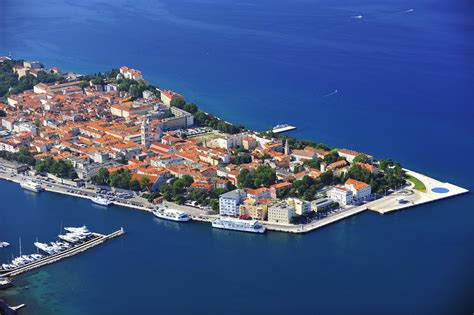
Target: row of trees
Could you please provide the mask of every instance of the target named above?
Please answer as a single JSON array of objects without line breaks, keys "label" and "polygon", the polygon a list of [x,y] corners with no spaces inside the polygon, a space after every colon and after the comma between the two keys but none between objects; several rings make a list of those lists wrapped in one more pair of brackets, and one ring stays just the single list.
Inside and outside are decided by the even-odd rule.
[{"label": "row of trees", "polygon": [[192,114],[195,114],[198,110],[198,108],[196,104],[192,103],[188,103],[184,100],[180,99],[173,99],[171,102],[171,106],[173,106],[184,110]]},{"label": "row of trees", "polygon": [[0,151],[0,158],[11,161],[15,161],[21,163],[27,164],[33,166],[34,166],[36,161],[35,160],[33,154],[25,148],[21,148],[18,152],[13,153],[13,152],[4,151]]},{"label": "row of trees", "polygon": [[302,140],[287,136],[279,135],[275,135],[272,133],[269,134],[273,136],[274,138],[275,136],[284,141],[288,140],[289,146],[294,149],[303,149],[308,146],[311,147],[324,151],[330,151],[331,149],[330,147],[322,143],[317,143],[312,141],[306,140]]},{"label": "row of trees", "polygon": [[276,183],[277,178],[275,173],[269,165],[259,165],[255,171],[255,172],[250,171],[247,169],[242,169],[239,174],[237,178],[238,182],[238,186],[242,188],[257,188],[263,186],[267,187]]},{"label": "row of trees", "polygon": [[405,184],[407,176],[406,175],[400,164],[389,161],[380,164],[383,171],[377,174],[373,174],[368,170],[358,165],[354,165],[349,169],[348,176],[351,178],[370,184],[372,191],[381,194],[390,189],[395,189],[393,188],[399,187]]},{"label": "row of trees", "polygon": [[111,173],[105,168],[101,168],[96,175],[91,178],[92,183],[99,185],[109,185],[116,188],[129,189],[135,191],[143,191],[147,190],[150,184],[150,181],[148,177],[144,176],[139,180],[137,179],[132,179],[131,172],[127,169],[119,169]]},{"label": "row of trees", "polygon": [[304,176],[301,180],[297,180],[293,181],[293,186],[288,190],[282,194],[281,198],[290,197],[294,197],[303,199],[309,201],[316,199],[317,191],[326,186],[331,185],[339,184],[343,179],[340,177],[334,176],[331,170],[323,173],[316,179],[309,176]]},{"label": "row of trees", "polygon": [[209,127],[216,130],[231,134],[235,134],[241,132],[246,129],[242,126],[239,126],[231,124],[212,115],[198,110],[194,115],[194,119],[195,123],[201,126],[205,127]]},{"label": "row of trees", "polygon": [[36,162],[35,169],[37,173],[50,173],[60,178],[73,179],[77,178],[77,175],[71,162],[62,160],[55,160],[51,158],[45,158],[47,159],[40,160]]}]

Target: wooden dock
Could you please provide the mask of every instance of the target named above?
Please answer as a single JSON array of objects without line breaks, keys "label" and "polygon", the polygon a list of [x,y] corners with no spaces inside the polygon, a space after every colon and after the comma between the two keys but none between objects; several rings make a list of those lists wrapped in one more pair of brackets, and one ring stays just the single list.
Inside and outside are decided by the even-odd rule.
[{"label": "wooden dock", "polygon": [[47,256],[27,265],[16,268],[11,270],[5,271],[0,271],[0,275],[4,277],[12,277],[44,266],[78,254],[92,248],[105,242],[108,240],[121,236],[125,234],[123,227],[121,229],[107,235],[98,234],[93,232],[94,238],[83,243],[72,247],[63,251],[59,253]]}]

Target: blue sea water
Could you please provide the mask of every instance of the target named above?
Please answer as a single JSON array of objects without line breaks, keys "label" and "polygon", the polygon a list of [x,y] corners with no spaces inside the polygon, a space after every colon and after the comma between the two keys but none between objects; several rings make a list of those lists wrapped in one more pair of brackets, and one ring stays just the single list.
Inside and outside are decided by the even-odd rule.
[{"label": "blue sea water", "polygon": [[[62,1],[4,0],[0,2],[0,55],[11,52],[14,57],[37,59],[67,71],[96,72],[123,65],[141,69],[148,80],[161,87],[177,90],[206,110],[259,131],[284,122],[299,126],[291,135],[374,154],[377,158],[392,158],[413,169],[472,190],[474,141],[474,7],[471,1],[417,0],[413,1],[285,0],[170,0]],[[174,225],[156,222],[150,215],[118,207],[105,210],[81,200],[45,193],[38,196],[26,193],[13,184],[0,182],[0,239],[14,243],[10,250],[0,252],[1,261],[8,258],[21,236],[26,249],[35,239],[52,240],[62,225],[86,224],[100,232],[110,232],[124,225],[128,235],[76,257],[21,277],[17,290],[0,293],[11,301],[28,303],[27,314],[126,314],[130,313],[209,314],[219,313],[280,314],[296,313],[323,314],[470,314],[474,309],[474,263],[473,198],[471,194],[385,216],[366,213],[305,236],[272,233],[262,236],[216,231],[203,224]]]}]

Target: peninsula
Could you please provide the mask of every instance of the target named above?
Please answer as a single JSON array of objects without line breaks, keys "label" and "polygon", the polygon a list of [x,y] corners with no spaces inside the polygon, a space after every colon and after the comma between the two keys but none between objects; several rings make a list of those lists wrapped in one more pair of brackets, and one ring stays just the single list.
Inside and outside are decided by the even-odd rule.
[{"label": "peninsula", "polygon": [[369,154],[281,135],[278,126],[266,132],[257,132],[230,123],[201,110],[179,93],[169,89],[154,86],[144,79],[141,71],[124,66],[107,72],[88,75],[62,72],[58,67],[47,68],[40,62],[0,57],[0,178],[16,182],[26,189],[37,191],[45,190],[94,200],[106,205],[110,203],[147,211],[167,208],[186,213],[192,220],[212,222],[230,218],[232,224],[249,222],[273,231],[304,233],[367,210],[385,213],[461,194],[467,190],[403,168],[399,163],[388,159],[377,159]]}]

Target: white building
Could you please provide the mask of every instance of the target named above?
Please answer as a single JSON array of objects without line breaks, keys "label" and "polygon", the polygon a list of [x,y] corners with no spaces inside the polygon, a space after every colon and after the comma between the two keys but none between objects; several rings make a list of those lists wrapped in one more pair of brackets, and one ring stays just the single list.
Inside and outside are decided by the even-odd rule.
[{"label": "white building", "polygon": [[353,192],[348,188],[344,186],[337,186],[330,190],[329,190],[327,194],[329,199],[330,199],[342,205],[347,205],[352,204],[353,200]]},{"label": "white building", "polygon": [[273,204],[268,207],[268,214],[267,214],[269,222],[289,224],[294,216],[296,215],[296,211],[294,207],[290,206],[285,202],[282,201],[277,203]]},{"label": "white building", "polygon": [[363,201],[370,197],[371,195],[371,186],[363,182],[358,181],[353,179],[348,179],[345,184],[345,187],[351,190],[353,194],[355,201]]},{"label": "white building", "polygon": [[170,90],[161,90],[160,93],[160,98],[163,103],[164,104],[169,107],[170,105],[171,107],[171,102],[175,99],[176,99],[184,100],[184,97],[180,94]]},{"label": "white building", "polygon": [[312,211],[310,202],[295,198],[288,198],[286,201],[288,205],[294,208],[295,208],[295,210],[296,214],[300,215],[311,212]]},{"label": "white building", "polygon": [[245,191],[240,189],[234,190],[221,195],[219,198],[219,211],[220,215],[232,216],[236,217],[240,215],[240,205],[246,197]]},{"label": "white building", "polygon": [[141,80],[143,79],[141,71],[129,68],[125,66],[123,66],[120,68],[120,72],[124,77],[124,78],[136,80]]}]

